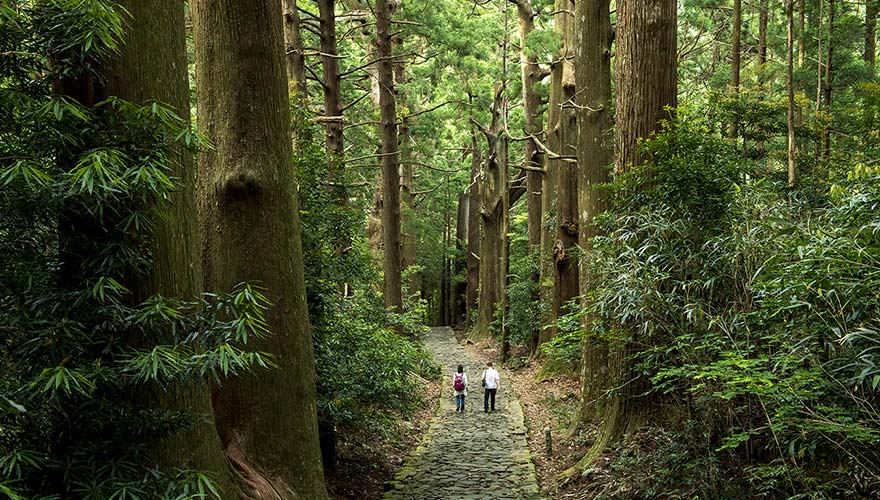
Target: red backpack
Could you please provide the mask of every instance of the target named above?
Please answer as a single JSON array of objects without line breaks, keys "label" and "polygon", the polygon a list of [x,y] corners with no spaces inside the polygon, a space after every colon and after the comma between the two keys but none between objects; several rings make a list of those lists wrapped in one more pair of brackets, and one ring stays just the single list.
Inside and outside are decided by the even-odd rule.
[{"label": "red backpack", "polygon": [[453,387],[455,391],[462,391],[465,389],[465,385],[463,381],[463,374],[461,373],[456,373],[455,375]]}]

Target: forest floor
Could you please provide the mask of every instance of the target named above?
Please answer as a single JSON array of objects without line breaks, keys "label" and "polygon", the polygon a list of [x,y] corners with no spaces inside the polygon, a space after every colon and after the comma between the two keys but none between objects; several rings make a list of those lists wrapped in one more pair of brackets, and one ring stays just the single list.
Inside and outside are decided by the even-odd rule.
[{"label": "forest floor", "polygon": [[[523,408],[528,442],[532,458],[535,463],[542,494],[553,499],[580,498],[587,479],[578,477],[563,483],[558,482],[558,475],[572,466],[586,453],[589,443],[583,434],[571,435],[569,431],[576,418],[579,396],[579,383],[573,375],[564,373],[540,374],[544,364],[542,360],[529,360],[527,351],[510,353],[512,362],[500,368],[502,383],[511,386],[518,396]],[[457,332],[459,340],[472,355],[483,362],[492,361],[496,363],[500,358],[498,343],[493,338],[474,343],[466,340],[463,332]],[[545,430],[548,426],[551,430],[552,452],[548,455],[546,451]]]},{"label": "forest floor", "polygon": [[336,500],[351,499],[361,500],[382,498],[386,484],[402,466],[405,458],[418,446],[438,406],[441,387],[440,381],[434,380],[425,382],[424,394],[428,395],[422,405],[411,418],[401,423],[399,427],[382,436],[368,435],[353,435],[346,438],[340,437],[338,449],[338,463],[336,472],[324,471],[328,490],[331,497]]}]

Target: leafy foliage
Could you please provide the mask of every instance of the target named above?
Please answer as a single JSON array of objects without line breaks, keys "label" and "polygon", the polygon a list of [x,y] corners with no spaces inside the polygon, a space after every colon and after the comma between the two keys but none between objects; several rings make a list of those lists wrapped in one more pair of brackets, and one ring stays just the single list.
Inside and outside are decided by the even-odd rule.
[{"label": "leafy foliage", "polygon": [[[593,271],[603,277],[588,312],[598,320],[590,336],[614,335],[636,346],[632,357],[635,375],[650,380],[649,388],[688,415],[678,431],[688,446],[676,467],[730,467],[745,463],[744,473],[728,480],[770,497],[808,491],[824,496],[863,495],[880,487],[877,450],[880,428],[876,410],[877,301],[878,203],[876,178],[860,178],[841,185],[823,206],[812,206],[794,197],[786,204],[787,191],[768,181],[745,181],[743,162],[734,162],[720,138],[688,117],[644,145],[652,161],[643,171],[617,179],[618,208],[605,215],[606,236],[595,238]],[[641,497],[659,494],[645,481],[634,494]],[[671,455],[665,452],[649,465],[662,471]],[[697,485],[681,493],[709,494]],[[618,456],[618,468],[628,459],[626,451]],[[726,491],[718,482],[713,495]],[[807,192],[808,200],[821,199]]]},{"label": "leafy foliage", "polygon": [[[297,127],[298,155],[296,162],[299,180],[307,295],[315,349],[318,395],[318,413],[322,426],[347,434],[355,433],[380,434],[392,429],[401,416],[409,416],[422,402],[422,387],[412,381],[419,377],[434,377],[439,374],[428,353],[411,339],[424,331],[425,301],[406,299],[403,313],[393,314],[385,310],[382,299],[374,285],[382,282],[371,260],[367,243],[359,232],[364,223],[363,214],[338,201],[338,192],[332,188],[348,183],[346,178],[335,178],[333,185],[327,185],[328,165],[322,147],[316,140],[317,130],[302,123]],[[393,327],[399,327],[405,336],[400,335]]]},{"label": "leafy foliage", "polygon": [[36,2],[5,2],[0,9],[0,100],[3,117],[0,130],[0,384],[0,488],[7,497],[102,498],[200,498],[220,496],[212,479],[201,472],[157,467],[149,453],[159,440],[191,425],[198,416],[161,406],[153,395],[173,387],[203,386],[234,374],[272,366],[271,356],[241,348],[252,337],[269,335],[262,315],[268,303],[257,287],[245,283],[230,294],[195,297],[143,297],[146,291],[133,289],[151,271],[153,225],[161,219],[177,180],[171,177],[171,147],[195,147],[200,141],[179,116],[162,104],[137,105],[114,97],[92,104],[59,93],[57,83],[100,78],[98,67],[121,43],[123,13],[112,3],[95,0],[48,0]]}]

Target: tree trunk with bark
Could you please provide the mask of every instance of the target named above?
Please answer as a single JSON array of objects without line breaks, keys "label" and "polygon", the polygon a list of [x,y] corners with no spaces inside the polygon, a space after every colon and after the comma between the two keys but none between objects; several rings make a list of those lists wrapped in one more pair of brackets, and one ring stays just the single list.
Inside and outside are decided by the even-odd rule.
[{"label": "tree trunk with bark", "polygon": [[[608,199],[601,186],[610,180],[611,166],[614,160],[614,140],[612,132],[611,47],[613,37],[608,0],[590,0],[576,3],[577,71],[579,116],[578,147],[577,155],[580,169],[578,200],[580,214],[579,227],[579,241],[584,253],[580,263],[580,289],[583,307],[589,307],[588,292],[597,286],[596,279],[590,271],[592,240],[599,232],[594,218],[609,208]],[[601,416],[604,406],[602,391],[613,383],[610,373],[609,346],[598,339],[588,338],[582,344],[581,399],[578,417],[582,423]],[[590,319],[586,317],[584,326],[589,327]]]},{"label": "tree trunk with bark", "polygon": [[876,59],[876,29],[878,6],[878,0],[866,0],[865,27],[865,37],[863,59],[871,68],[874,68]]},{"label": "tree trunk with bark", "polygon": [[[831,112],[833,75],[833,54],[834,48],[833,37],[833,33],[835,17],[835,4],[834,0],[828,0],[828,7],[829,11],[828,16],[827,51],[823,86],[823,93],[824,109],[829,113]],[[822,155],[825,160],[829,159],[831,151],[831,137],[830,124],[823,129],[823,151]]]},{"label": "tree trunk with bark", "polygon": [[466,273],[466,259],[464,252],[466,248],[469,229],[469,193],[459,193],[456,226],[456,258],[454,263],[453,274],[456,278],[454,286],[453,301],[453,323],[456,325],[461,325],[465,323],[466,305],[467,281],[459,278]]},{"label": "tree trunk with bark", "polygon": [[[732,22],[731,45],[731,86],[735,94],[739,94],[741,67],[741,55],[742,9],[741,0],[733,0]],[[736,140],[738,133],[738,125],[736,122],[739,117],[735,117],[730,129],[731,137]]]},{"label": "tree trunk with bark", "polygon": [[659,129],[660,121],[672,117],[665,107],[677,107],[677,76],[676,27],[677,15],[675,2],[671,0],[620,0],[617,6],[617,14],[615,72],[616,108],[615,123],[617,156],[614,168],[621,172],[629,171],[632,166],[642,164],[637,141],[651,135]]},{"label": "tree trunk with bark", "polygon": [[271,337],[251,339],[246,348],[272,353],[278,368],[232,378],[214,391],[214,408],[218,431],[225,453],[246,482],[246,496],[265,498],[326,498],[318,439],[314,360],[306,303],[295,180],[292,169],[282,31],[277,0],[195,0],[193,6],[197,77],[200,84],[198,109],[200,129],[216,146],[201,153],[198,174],[200,219],[204,232],[203,254],[205,289],[212,292],[231,290],[241,282],[258,282],[272,305],[265,311]]},{"label": "tree trunk with bark", "polygon": [[[320,46],[322,57],[323,80],[322,84],[324,99],[324,115],[322,119],[325,129],[325,139],[326,149],[329,156],[330,175],[333,176],[341,167],[341,163],[344,153],[343,127],[344,123],[343,118],[340,75],[338,65],[336,31],[335,0],[316,0],[319,12],[320,28]],[[344,196],[344,188],[337,189],[337,198]]]},{"label": "tree trunk with bark", "polygon": [[[675,107],[677,103],[677,55],[676,51],[677,7],[675,0],[618,0],[617,5],[617,20],[615,62],[617,171],[624,173],[644,162],[638,150],[639,140],[650,136],[659,130],[661,121],[670,117],[667,107]],[[635,430],[649,420],[654,402],[642,396],[647,383],[640,374],[632,372],[631,357],[638,345],[614,339],[608,341],[588,337],[584,343],[580,417],[583,422],[600,415],[602,420],[597,440],[580,464],[589,463],[610,444],[626,433]],[[596,180],[584,175],[582,191],[586,199],[582,209],[584,214],[582,245],[596,232],[591,218],[606,201],[602,195],[594,191]],[[582,18],[587,24],[580,27],[584,55],[593,51],[606,57],[607,52],[595,48],[604,46],[605,38],[600,36],[598,43],[591,41],[597,30],[588,27],[605,22],[608,3],[604,2]],[[590,124],[597,119],[590,110],[607,109],[603,102],[587,102],[584,109],[582,133],[593,129]],[[591,66],[584,65],[585,76],[584,89],[589,89]],[[585,293],[592,287],[590,272],[584,272]],[[591,156],[596,154],[585,148],[580,152]],[[589,9],[594,2],[588,2],[583,8]]]},{"label": "tree trunk with bark", "polygon": [[380,89],[380,115],[381,165],[384,195],[382,217],[384,249],[383,257],[384,269],[384,292],[385,306],[396,312],[402,312],[400,218],[400,184],[398,134],[393,64],[392,58],[391,19],[394,6],[389,0],[377,0],[375,9],[377,30],[378,78]]},{"label": "tree trunk with bark", "polygon": [[769,13],[768,0],[760,0],[759,5],[759,28],[758,51],[758,63],[760,67],[767,63],[767,33],[769,18]]},{"label": "tree trunk with bark", "polygon": [[[543,76],[534,53],[529,52],[526,45],[528,39],[534,29],[534,22],[535,14],[531,0],[507,0],[516,5],[519,25],[521,78],[523,89],[523,109],[526,134],[540,134],[541,126],[538,116],[538,110],[542,100],[535,87]],[[526,175],[528,219],[528,243],[533,252],[540,246],[542,230],[541,221],[542,176],[540,172],[533,170],[527,170]],[[540,168],[543,163],[540,152],[533,141],[524,141],[524,163],[526,167],[531,169]]]},{"label": "tree trunk with bark", "polygon": [[[170,105],[188,126],[190,119],[189,85],[186,58],[186,42],[183,4],[172,0],[126,0],[119,3],[127,10],[125,43],[121,44],[119,54],[103,68],[106,95],[119,97],[140,104],[156,101]],[[154,221],[154,241],[153,266],[150,275],[133,284],[132,289],[139,301],[157,293],[167,298],[191,299],[201,294],[202,283],[195,195],[195,174],[192,154],[177,146],[168,153],[171,159],[169,175],[177,179],[178,187],[172,192],[165,219]],[[162,408],[193,413],[192,425],[164,439],[151,453],[161,466],[204,471],[210,473],[226,496],[234,497],[240,493],[222,448],[215,426],[209,388],[187,385],[176,385],[163,390],[156,388],[148,397],[155,400]]]},{"label": "tree trunk with bark", "polygon": [[[477,306],[477,293],[479,285],[480,267],[480,230],[481,224],[480,211],[481,207],[480,180],[481,155],[478,147],[477,130],[471,123],[471,165],[470,182],[468,188],[468,220],[467,243],[467,261],[466,322],[470,323],[473,317],[473,311]],[[469,95],[469,101],[472,105],[472,96]],[[469,120],[474,121],[472,112]]]},{"label": "tree trunk with bark", "polygon": [[[579,172],[578,163],[559,159],[556,165],[558,182],[556,212],[557,221],[553,249],[554,275],[554,290],[552,303],[553,319],[565,314],[564,307],[567,302],[579,295],[578,245],[579,237],[578,182]],[[576,95],[576,78],[574,62],[574,42],[571,26],[574,22],[568,21],[565,26],[565,36],[566,56],[563,62],[561,97],[562,104],[559,117],[559,144],[557,152],[565,156],[573,157],[577,154],[578,144],[578,109],[575,103]],[[573,10],[574,6],[569,4],[568,10]],[[590,81],[591,86],[597,83]]]},{"label": "tree trunk with bark", "polygon": [[787,100],[787,126],[788,130],[787,141],[787,159],[788,185],[790,189],[794,189],[796,180],[795,157],[795,127],[794,118],[795,98],[793,74],[794,59],[793,55],[794,35],[794,21],[793,16],[794,0],[787,0],[786,8],[787,30],[787,58],[786,78]]},{"label": "tree trunk with bark", "polygon": [[[556,196],[559,172],[557,159],[550,155],[545,155],[542,194],[542,227],[543,233],[541,239],[541,267],[540,292],[542,303],[549,304],[553,303],[555,269],[553,255],[555,228],[550,222],[554,217],[556,209]],[[566,47],[562,47],[551,67],[551,80],[547,110],[546,147],[553,152],[559,151],[560,133],[559,117],[562,101],[562,73]],[[530,342],[530,355],[541,356],[540,345],[554,337],[556,317],[551,306],[542,322],[545,326],[537,332],[537,338],[533,335]],[[566,16],[571,20],[573,16],[560,12],[571,0],[557,0],[555,5],[554,28],[564,38],[563,28]]]},{"label": "tree trunk with bark", "polygon": [[307,86],[304,51],[301,33],[299,13],[297,9],[297,0],[282,0],[282,5],[284,21],[284,28],[285,50],[287,73],[290,92],[296,92],[299,103],[305,103],[307,99]]},{"label": "tree trunk with bark", "polygon": [[503,129],[504,85],[497,85],[495,92],[491,124],[488,129],[474,122],[482,131],[488,143],[488,156],[483,166],[480,207],[480,256],[479,279],[479,301],[477,322],[470,335],[475,338],[485,338],[491,334],[491,324],[495,318],[496,310],[503,307],[506,279],[505,247],[508,192],[508,141]]}]

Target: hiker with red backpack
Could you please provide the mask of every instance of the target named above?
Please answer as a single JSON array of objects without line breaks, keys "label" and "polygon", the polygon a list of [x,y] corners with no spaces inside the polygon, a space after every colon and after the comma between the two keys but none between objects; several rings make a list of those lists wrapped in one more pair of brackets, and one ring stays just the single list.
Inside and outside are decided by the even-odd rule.
[{"label": "hiker with red backpack", "polygon": [[453,374],[453,386],[456,405],[456,412],[465,412],[465,398],[467,394],[467,384],[468,386],[467,376],[464,372],[463,365],[459,364],[457,367],[457,372]]}]

